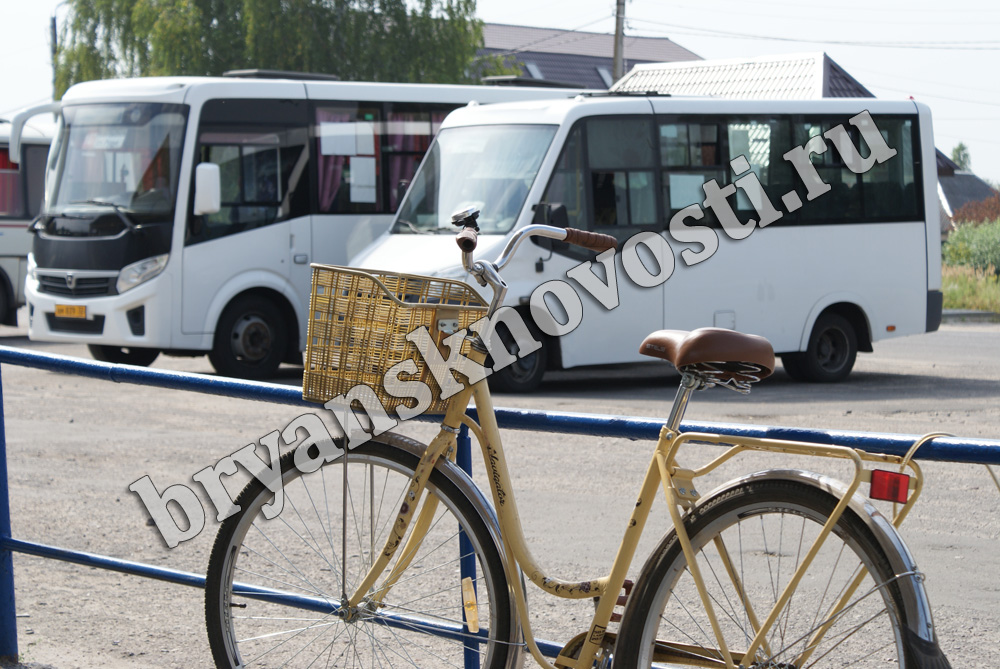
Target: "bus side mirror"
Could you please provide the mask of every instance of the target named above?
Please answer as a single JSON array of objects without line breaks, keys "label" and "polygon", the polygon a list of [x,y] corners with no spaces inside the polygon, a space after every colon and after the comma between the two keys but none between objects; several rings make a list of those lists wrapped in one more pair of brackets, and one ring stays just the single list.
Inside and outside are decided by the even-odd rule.
[{"label": "bus side mirror", "polygon": [[212,163],[202,163],[197,166],[195,174],[195,188],[193,213],[197,216],[218,213],[221,208],[221,182],[219,165]]},{"label": "bus side mirror", "polygon": [[[555,203],[539,202],[534,208],[533,224],[548,225],[565,229],[569,226],[567,210],[563,203]],[[531,237],[531,241],[545,250],[563,249],[567,245],[545,237],[536,236]]]}]

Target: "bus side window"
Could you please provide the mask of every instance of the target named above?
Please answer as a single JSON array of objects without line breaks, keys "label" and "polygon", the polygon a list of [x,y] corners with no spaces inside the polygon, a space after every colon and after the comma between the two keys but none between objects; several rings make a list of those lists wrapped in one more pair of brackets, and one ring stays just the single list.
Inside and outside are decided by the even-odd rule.
[{"label": "bus side window", "polygon": [[435,134],[441,123],[451,108],[434,108],[426,104],[400,103],[387,103],[384,128],[379,130],[383,144],[384,160],[382,167],[387,177],[385,185],[385,196],[379,199],[386,205],[385,212],[395,212]]},{"label": "bus side window", "polygon": [[27,217],[34,218],[40,211],[44,195],[44,185],[45,169],[49,148],[45,146],[22,145],[22,151],[24,155],[24,173],[26,184],[26,200]]},{"label": "bus side window", "polygon": [[790,123],[784,118],[763,118],[759,119],[744,119],[729,121],[727,126],[729,182],[737,181],[750,173],[736,173],[732,166],[732,161],[740,157],[745,158],[760,185],[760,190],[752,183],[744,182],[730,199],[734,211],[742,223],[758,218],[758,212],[766,209],[765,198],[774,206],[781,206],[781,196],[795,187],[792,165],[783,159],[783,154],[790,147]]},{"label": "bus side window", "polygon": [[6,146],[0,149],[0,216],[22,216],[24,210],[22,194],[22,183],[17,164],[11,161]]},{"label": "bus side window", "polygon": [[[862,219],[862,197],[858,177],[844,164],[840,151],[827,140],[827,150],[821,154],[811,154],[810,160],[820,177],[831,188],[828,192],[812,201],[807,201],[805,188],[800,185],[795,189],[804,204],[799,212],[799,222],[819,224],[858,221]],[[821,136],[829,129],[845,121],[844,119],[824,118],[794,124],[793,142],[797,146],[802,146],[816,136]],[[857,144],[857,130],[846,124],[853,141]]]},{"label": "bus side window", "polygon": [[380,135],[384,129],[381,123],[381,111],[378,107],[354,103],[344,103],[337,106],[319,106],[315,110],[319,213],[381,213],[385,208],[383,190],[380,186],[382,170],[380,165],[383,147]]},{"label": "bus side window", "polygon": [[655,160],[651,118],[622,117],[618,118],[594,118],[587,121],[587,152],[595,229],[630,226],[653,226],[657,223]]},{"label": "bus side window", "polygon": [[914,169],[914,130],[910,119],[878,118],[877,124],[888,146],[897,149],[897,156],[881,164],[874,165],[861,176],[865,218],[873,220],[918,220],[923,218],[921,202],[917,197]]},{"label": "bus side window", "polygon": [[[695,123],[679,121],[660,121],[658,131],[662,171],[662,191],[667,221],[680,210],[693,204],[702,204],[705,198],[703,184],[714,179],[721,185],[728,182],[726,176],[728,171],[723,164],[724,159],[721,135],[718,124],[713,121]],[[706,209],[704,223],[713,223],[717,220],[711,209]]]},{"label": "bus side window", "polygon": [[199,138],[199,162],[213,162],[220,167],[222,206],[218,213],[201,217],[200,225],[192,226],[189,244],[250,230],[305,214],[308,207],[308,178],[304,163],[307,159],[305,143],[307,134],[304,128],[267,128],[258,126],[252,129],[247,128],[203,129]]},{"label": "bus side window", "polygon": [[582,133],[583,123],[574,128],[567,138],[561,155],[541,201],[551,204],[560,203],[564,205],[567,213],[568,227],[580,229],[589,229],[589,209],[586,196]]}]

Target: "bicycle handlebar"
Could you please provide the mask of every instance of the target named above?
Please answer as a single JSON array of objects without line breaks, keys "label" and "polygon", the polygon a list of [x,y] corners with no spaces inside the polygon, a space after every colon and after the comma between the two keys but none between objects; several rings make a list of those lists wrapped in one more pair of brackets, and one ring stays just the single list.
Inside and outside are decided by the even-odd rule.
[{"label": "bicycle handlebar", "polygon": [[617,248],[617,241],[613,236],[574,229],[536,224],[532,224],[518,230],[506,244],[495,263],[491,262],[474,261],[473,254],[478,242],[478,226],[476,222],[479,212],[472,207],[452,215],[453,224],[464,227],[456,236],[456,242],[462,252],[462,262],[464,269],[474,276],[480,285],[491,287],[494,292],[487,314],[492,315],[503,302],[508,288],[499,273],[510,261],[513,255],[522,242],[529,237],[538,236],[570,243],[599,253]]},{"label": "bicycle handlebar", "polygon": [[[533,236],[544,236],[562,241],[600,253],[617,247],[618,242],[615,238],[609,235],[570,228],[551,228],[551,226],[538,226],[532,225],[522,229],[521,234],[514,237],[502,256],[509,256],[523,238]],[[456,235],[456,242],[461,250],[465,253],[470,253],[477,248],[478,234],[474,228],[465,228]],[[563,234],[551,234],[551,230],[557,230]],[[546,229],[544,233],[541,229]]]},{"label": "bicycle handlebar", "polygon": [[478,234],[474,228],[465,228],[456,235],[456,242],[461,250],[466,253],[474,251],[477,245],[477,238]]},{"label": "bicycle handlebar", "polygon": [[582,247],[600,253],[608,250],[617,248],[618,242],[614,237],[604,234],[585,231],[571,228],[566,228],[565,242]]}]

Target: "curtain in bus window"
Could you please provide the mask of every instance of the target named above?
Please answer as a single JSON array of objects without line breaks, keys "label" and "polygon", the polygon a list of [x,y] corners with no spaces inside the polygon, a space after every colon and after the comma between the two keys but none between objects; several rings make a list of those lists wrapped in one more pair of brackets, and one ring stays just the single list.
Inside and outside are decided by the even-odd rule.
[{"label": "curtain in bus window", "polygon": [[[340,188],[343,169],[347,159],[346,155],[333,155],[325,154],[322,150],[322,139],[320,139],[320,149],[317,153],[318,157],[317,161],[319,180],[319,208],[321,212],[329,212]],[[317,108],[316,117],[317,123],[321,128],[325,125],[346,123],[351,117],[347,114]]]},{"label": "curtain in bus window", "polygon": [[403,194],[411,181],[422,158],[428,149],[434,134],[434,129],[440,125],[447,113],[443,112],[411,111],[389,111],[386,116],[385,130],[382,134],[385,142],[386,164],[388,175],[388,192],[389,210],[395,211]]},{"label": "curtain in bus window", "polygon": [[595,228],[631,226],[653,226],[657,223],[655,169],[651,119],[625,118],[590,119],[587,123],[587,152],[590,171],[591,203],[593,208]]},{"label": "curtain in bus window", "polygon": [[16,164],[11,162],[6,148],[0,150],[0,216],[23,216],[23,211],[21,178]]},{"label": "curtain in bus window", "polygon": [[381,175],[380,165],[381,147],[379,112],[376,108],[317,108],[316,113],[320,211],[326,213],[371,213],[383,210],[379,180]]}]

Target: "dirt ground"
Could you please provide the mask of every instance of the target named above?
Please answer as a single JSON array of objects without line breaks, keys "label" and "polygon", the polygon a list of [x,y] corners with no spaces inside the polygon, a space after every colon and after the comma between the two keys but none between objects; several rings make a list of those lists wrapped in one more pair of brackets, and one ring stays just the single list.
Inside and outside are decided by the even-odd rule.
[{"label": "dirt ground", "polygon": [[[129,484],[148,474],[159,491],[177,482],[192,485],[191,475],[298,416],[302,409],[113,383],[4,365],[2,374],[13,535],[18,538],[203,574],[217,524],[206,501],[208,520],[199,537],[167,550]],[[698,398],[689,415],[692,419],[911,433],[942,429],[969,437],[998,438],[1000,427],[1000,325],[945,326],[938,334],[883,343],[873,356],[862,357],[851,380],[834,388],[795,384],[779,371],[747,399],[717,390]],[[21,666],[46,669],[210,666],[201,590],[15,553],[16,605]],[[650,451],[649,443],[511,432],[506,445],[527,534],[541,562],[557,576],[594,577],[608,568]],[[926,463],[927,489],[902,531],[925,574],[942,644],[955,667],[984,666],[993,661],[995,639],[1000,638],[1000,494],[983,466]],[[557,375],[535,395],[497,397],[497,405],[624,415],[663,416],[677,378],[666,372],[628,369]],[[530,600],[541,637],[563,640],[587,623],[588,608],[563,608],[534,595]],[[12,331],[0,334],[0,343],[85,356],[85,348],[33,345]],[[206,359],[160,359],[154,366],[210,373]],[[297,384],[300,371],[290,367],[277,382]],[[421,423],[406,430],[427,438],[432,428]],[[739,471],[782,464],[762,458]],[[645,555],[655,536],[639,547]]]}]

